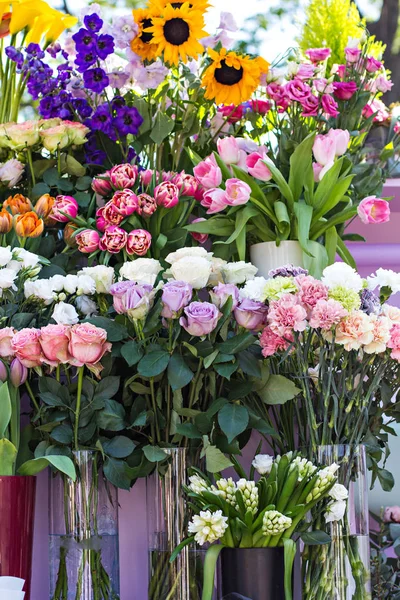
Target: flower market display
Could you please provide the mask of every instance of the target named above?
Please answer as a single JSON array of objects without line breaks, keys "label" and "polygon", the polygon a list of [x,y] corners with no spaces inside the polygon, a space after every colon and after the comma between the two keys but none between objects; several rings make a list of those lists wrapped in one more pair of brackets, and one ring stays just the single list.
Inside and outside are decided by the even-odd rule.
[{"label": "flower market display", "polygon": [[[153,600],[214,600],[237,596],[259,600],[292,600],[300,590],[304,600],[370,600],[373,590],[388,589],[390,576],[377,542],[371,577],[367,482],[390,491],[395,480],[384,464],[390,452],[391,423],[400,421],[400,311],[392,297],[400,291],[400,274],[380,267],[366,279],[359,274],[349,242],[363,240],[350,229],[355,218],[367,228],[390,221],[390,199],[382,188],[400,155],[400,125],[382,102],[392,83],[383,61],[384,46],[359,25],[359,36],[339,44],[328,37],[316,47],[301,45],[270,65],[263,57],[234,49],[235,16],[223,12],[216,32],[206,30],[210,2],[153,0],[132,12],[107,11],[96,4],[83,6],[79,17],[63,14],[43,0],[0,1],[0,526],[0,572],[0,578],[26,600],[42,600],[31,587],[36,474],[49,469],[49,600],[125,600],[120,583],[118,489],[128,491],[141,479],[146,479],[147,543],[149,574],[142,589],[130,589],[131,597]],[[385,128],[384,144],[376,146],[374,134]],[[129,535],[138,535],[132,521]]]}]

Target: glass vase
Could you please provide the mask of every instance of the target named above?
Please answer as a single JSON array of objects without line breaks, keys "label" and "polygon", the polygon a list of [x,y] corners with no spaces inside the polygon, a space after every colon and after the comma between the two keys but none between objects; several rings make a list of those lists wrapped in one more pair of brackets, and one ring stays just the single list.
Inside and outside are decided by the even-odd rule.
[{"label": "glass vase", "polygon": [[147,480],[146,486],[148,525],[149,568],[149,577],[148,600],[200,600],[203,576],[203,561],[205,552],[194,545],[186,546],[171,564],[170,560],[171,554],[186,536],[188,521],[192,518],[187,506],[182,486],[187,483],[187,468],[193,465],[186,448],[171,448],[165,450],[169,457],[169,462],[160,466],[161,474],[158,468]]},{"label": "glass vase", "polygon": [[99,466],[99,453],[88,451],[73,452],[77,471],[77,479],[74,483],[70,478],[60,475],[50,475],[49,497],[49,517],[50,587],[50,600],[119,600],[118,496],[117,489],[106,481]]},{"label": "glass vase", "polygon": [[349,494],[343,519],[326,524],[324,515],[314,516],[311,529],[327,531],[331,538],[331,543],[320,546],[305,546],[303,553],[303,600],[371,600],[370,563],[368,494],[366,455],[365,446],[332,445],[319,447],[314,458],[318,464],[329,466],[335,463],[340,466],[336,473],[338,483],[344,485]]}]

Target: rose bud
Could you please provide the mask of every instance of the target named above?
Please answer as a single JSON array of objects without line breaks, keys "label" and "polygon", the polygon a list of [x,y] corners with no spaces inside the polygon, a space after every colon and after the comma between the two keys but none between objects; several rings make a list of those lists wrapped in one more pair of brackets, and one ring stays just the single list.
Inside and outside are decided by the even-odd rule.
[{"label": "rose bud", "polygon": [[100,195],[104,197],[108,195],[112,192],[112,188],[110,180],[110,172],[108,171],[93,179],[92,184],[92,188],[95,193]]},{"label": "rose bud", "polygon": [[15,331],[12,327],[5,327],[0,330],[0,357],[4,359],[9,360],[15,355],[12,348],[12,341]]},{"label": "rose bud", "polygon": [[157,203],[157,205],[167,208],[173,208],[179,201],[179,189],[175,184],[168,181],[165,181],[156,187],[154,191],[154,195]]},{"label": "rose bud", "polygon": [[150,217],[157,209],[157,203],[155,199],[146,193],[143,193],[138,196],[138,205],[137,212],[139,216]]},{"label": "rose bud", "polygon": [[78,226],[71,222],[67,223],[64,229],[63,235],[64,241],[68,246],[72,248],[77,247],[77,241],[76,243],[75,233],[78,228]]},{"label": "rose bud", "polygon": [[26,366],[25,367],[17,357],[12,362],[10,366],[10,379],[13,386],[17,388],[24,384],[27,378],[28,374],[28,370]]},{"label": "rose bud", "polygon": [[36,203],[34,208],[36,213],[41,217],[45,219],[51,213],[55,200],[50,194],[46,193],[39,198]]},{"label": "rose bud", "polygon": [[259,331],[265,326],[267,319],[268,307],[261,302],[255,301],[245,298],[237,307],[234,311],[235,318],[238,324],[248,330],[253,331]]},{"label": "rose bud", "polygon": [[27,212],[32,211],[32,204],[30,200],[21,194],[15,194],[13,197],[11,196],[3,202],[3,209],[9,208],[13,215],[22,214]]},{"label": "rose bud", "polygon": [[138,205],[138,199],[135,193],[128,189],[124,189],[115,193],[112,198],[112,202],[118,211],[124,218],[130,215],[137,211]]},{"label": "rose bud", "polygon": [[125,247],[127,242],[128,236],[127,232],[120,228],[114,225],[112,225],[107,228],[99,242],[99,246],[101,250],[111,252],[109,253],[115,254],[121,251]]},{"label": "rose bud", "polygon": [[23,238],[27,237],[34,238],[39,237],[43,233],[44,227],[44,222],[35,212],[31,211],[14,217],[14,229],[18,237],[22,237]]},{"label": "rose bud", "polygon": [[126,250],[129,255],[134,254],[140,256],[144,256],[147,252],[151,245],[152,236],[148,231],[141,229],[136,229],[129,233],[127,240],[126,246]]},{"label": "rose bud", "polygon": [[13,220],[11,215],[7,210],[3,209],[0,212],[0,234],[5,234],[12,230],[12,226]]},{"label": "rose bud", "polygon": [[73,219],[77,217],[79,207],[77,201],[71,196],[60,195],[56,197],[50,217],[54,220],[60,222],[64,223],[68,222],[71,218]]},{"label": "rose bud", "polygon": [[90,229],[86,229],[78,233],[75,237],[76,242],[78,246],[80,252],[89,254],[95,251],[99,248],[100,237],[98,232]]},{"label": "rose bud", "polygon": [[0,360],[0,381],[4,383],[5,382],[8,380],[8,373],[7,368],[3,361]]},{"label": "rose bud", "polygon": [[138,170],[137,167],[130,164],[123,164],[114,166],[110,171],[109,174],[111,185],[117,190],[124,190],[127,188],[132,188],[135,184]]}]

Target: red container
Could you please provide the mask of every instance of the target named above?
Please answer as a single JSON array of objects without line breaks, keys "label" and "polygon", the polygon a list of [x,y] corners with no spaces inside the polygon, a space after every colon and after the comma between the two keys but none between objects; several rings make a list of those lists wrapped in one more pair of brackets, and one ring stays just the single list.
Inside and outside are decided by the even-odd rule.
[{"label": "red container", "polygon": [[34,525],[35,496],[36,488],[36,477],[24,476],[0,476],[0,576],[10,576],[25,579],[25,600],[30,600],[30,594]]}]

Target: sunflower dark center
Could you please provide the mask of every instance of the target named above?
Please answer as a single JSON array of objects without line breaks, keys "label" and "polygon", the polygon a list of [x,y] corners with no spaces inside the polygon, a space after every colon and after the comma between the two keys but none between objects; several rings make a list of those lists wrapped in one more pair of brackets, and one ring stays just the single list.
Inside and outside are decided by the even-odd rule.
[{"label": "sunflower dark center", "polygon": [[217,82],[223,85],[232,86],[238,83],[242,80],[243,76],[243,68],[241,67],[238,69],[227,65],[224,59],[221,63],[221,67],[215,69],[215,78]]},{"label": "sunflower dark center", "polygon": [[[175,2],[171,3],[171,5],[174,9],[181,8],[185,1],[185,0],[180,1],[182,2]],[[189,8],[191,8],[193,7],[192,4],[189,4]]]},{"label": "sunflower dark center", "polygon": [[[141,35],[140,36],[141,41],[144,43],[150,43],[153,38],[153,33],[149,32],[143,31]],[[144,30],[150,27],[152,27],[153,23],[151,19],[147,18],[142,20],[142,30]]]},{"label": "sunflower dark center", "polygon": [[180,18],[174,18],[167,21],[164,25],[164,36],[168,43],[178,46],[183,44],[189,39],[190,35],[190,31],[189,26],[185,20]]}]

